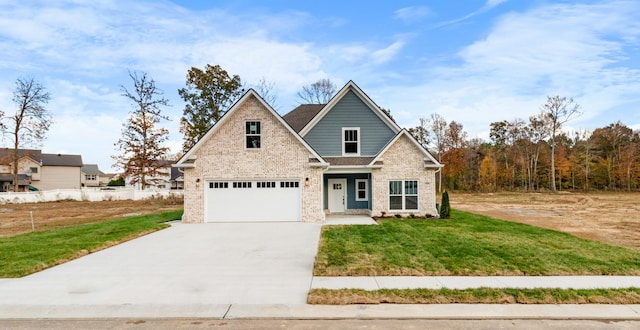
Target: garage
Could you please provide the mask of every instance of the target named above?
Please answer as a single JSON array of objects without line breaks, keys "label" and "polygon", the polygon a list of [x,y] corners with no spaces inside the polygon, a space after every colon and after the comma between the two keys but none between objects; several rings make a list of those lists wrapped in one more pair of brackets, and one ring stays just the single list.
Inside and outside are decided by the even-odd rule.
[{"label": "garage", "polygon": [[206,182],[205,189],[205,222],[291,222],[300,221],[301,199],[300,180],[281,180],[211,180]]}]

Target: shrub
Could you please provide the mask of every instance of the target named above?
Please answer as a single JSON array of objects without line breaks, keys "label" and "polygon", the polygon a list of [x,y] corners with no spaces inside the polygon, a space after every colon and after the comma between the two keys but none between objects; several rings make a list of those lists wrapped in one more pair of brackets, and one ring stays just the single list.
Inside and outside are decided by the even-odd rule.
[{"label": "shrub", "polygon": [[108,186],[125,186],[125,183],[124,178],[121,177],[114,180],[110,180],[107,185]]},{"label": "shrub", "polygon": [[450,217],[450,204],[449,199],[448,192],[445,190],[442,195],[442,199],[440,208],[439,213],[440,218],[445,219],[451,218]]},{"label": "shrub", "polygon": [[413,219],[415,218],[415,214],[414,213],[410,213],[409,216],[412,220]]},{"label": "shrub", "polygon": [[394,217],[399,218],[399,219],[402,218],[402,215],[398,213],[399,214],[395,214]]}]

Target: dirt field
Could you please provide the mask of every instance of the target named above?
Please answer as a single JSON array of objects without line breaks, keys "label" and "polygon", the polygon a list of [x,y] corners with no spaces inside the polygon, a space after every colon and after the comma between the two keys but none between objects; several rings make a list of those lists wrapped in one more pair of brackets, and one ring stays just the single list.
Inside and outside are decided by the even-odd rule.
[{"label": "dirt field", "polygon": [[32,231],[30,214],[32,211],[36,230],[43,230],[57,228],[85,223],[93,223],[121,217],[147,214],[154,212],[174,210],[183,208],[182,199],[166,199],[168,200],[120,201],[86,202],[67,201],[57,202],[21,204],[0,204],[0,237],[14,235]]},{"label": "dirt field", "polygon": [[524,223],[566,232],[584,238],[596,240],[612,244],[640,250],[640,193],[579,193],[559,192],[557,193],[482,193],[472,194],[454,193],[450,194],[451,206],[457,209],[485,215],[500,219]]}]

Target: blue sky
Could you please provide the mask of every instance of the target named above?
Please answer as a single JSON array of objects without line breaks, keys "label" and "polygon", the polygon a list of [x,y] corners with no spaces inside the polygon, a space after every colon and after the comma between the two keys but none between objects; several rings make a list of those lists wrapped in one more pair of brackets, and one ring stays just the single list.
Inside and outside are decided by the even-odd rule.
[{"label": "blue sky", "polygon": [[389,109],[402,127],[414,127],[420,118],[434,113],[463,124],[469,136],[487,139],[490,122],[528,117],[537,113],[549,94],[573,97],[582,107],[583,115],[567,124],[567,129],[593,129],[618,121],[640,130],[640,15],[640,1],[517,1],[513,0],[417,1],[184,1],[109,0],[31,1],[0,0],[0,109],[10,113],[16,109],[10,99],[16,77],[34,77],[45,85],[53,97],[48,106],[54,116],[54,123],[42,148],[44,152],[81,154],[85,163],[97,163],[103,171],[111,171],[113,147],[120,135],[121,125],[131,108],[120,92],[120,84],[132,88],[127,69],[149,73],[173,104],[164,110],[173,120],[164,124],[171,132],[170,146],[177,152],[183,142],[177,128],[184,105],[176,90],[184,86],[187,69],[218,64],[232,74],[238,74],[249,88],[263,78],[275,85],[275,109],[283,115],[299,103],[296,93],[305,85],[327,77],[340,87],[352,79],[380,106]]}]

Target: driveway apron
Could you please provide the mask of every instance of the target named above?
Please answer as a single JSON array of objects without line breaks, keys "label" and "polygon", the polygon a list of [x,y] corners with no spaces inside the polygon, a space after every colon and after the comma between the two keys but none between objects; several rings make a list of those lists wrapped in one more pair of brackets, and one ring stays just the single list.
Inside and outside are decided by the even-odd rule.
[{"label": "driveway apron", "polygon": [[312,271],[318,243],[321,225],[304,223],[243,223],[187,224],[176,223],[169,228],[86,256],[20,279],[0,279],[0,305],[108,305],[137,304],[304,304],[312,281]]}]

